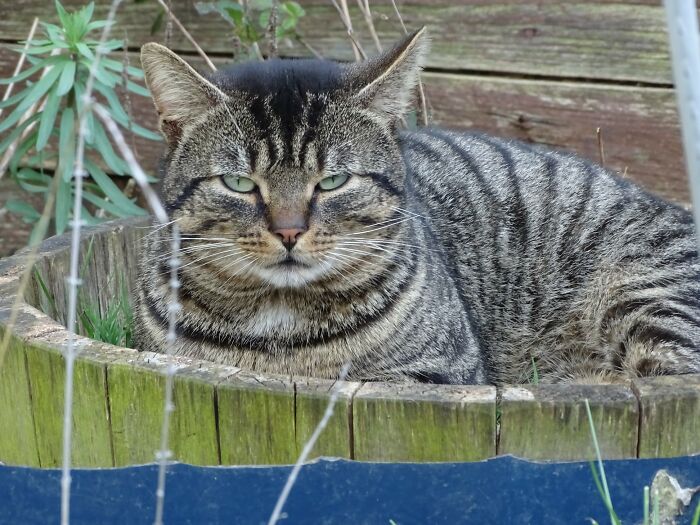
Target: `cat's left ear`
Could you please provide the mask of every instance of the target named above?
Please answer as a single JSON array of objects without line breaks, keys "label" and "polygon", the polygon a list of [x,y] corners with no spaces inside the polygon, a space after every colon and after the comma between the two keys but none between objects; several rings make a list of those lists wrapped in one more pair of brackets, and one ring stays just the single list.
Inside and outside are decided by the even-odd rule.
[{"label": "cat's left ear", "polygon": [[363,105],[372,109],[392,123],[401,118],[408,108],[413,99],[415,89],[418,83],[423,61],[428,51],[429,41],[424,27],[411,34],[389,51],[365,62],[350,66],[351,83],[355,98]]}]

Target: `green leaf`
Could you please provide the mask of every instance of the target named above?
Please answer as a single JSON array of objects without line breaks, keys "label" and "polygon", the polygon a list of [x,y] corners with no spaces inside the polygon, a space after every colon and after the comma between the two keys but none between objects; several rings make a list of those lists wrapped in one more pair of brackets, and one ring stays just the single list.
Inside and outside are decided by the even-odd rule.
[{"label": "green leaf", "polygon": [[25,220],[29,222],[33,222],[37,221],[41,217],[40,213],[36,210],[29,204],[23,201],[16,199],[11,199],[5,202],[5,208],[11,212],[21,216]]},{"label": "green leaf", "polygon": [[61,28],[53,24],[48,24],[41,22],[47,34],[53,43],[56,45],[62,44],[63,45],[67,45],[65,41],[64,35]]},{"label": "green leaf", "polygon": [[127,215],[144,215],[145,211],[135,204],[124,195],[120,189],[102,169],[89,159],[86,159],[85,164],[88,171],[107,198],[108,198]]},{"label": "green leaf", "polygon": [[166,12],[161,8],[158,12],[150,28],[150,35],[154,35],[162,29],[163,25],[164,17]]},{"label": "green leaf", "polygon": [[47,94],[46,104],[41,114],[36,146],[37,151],[41,151],[46,145],[50,137],[53,130],[61,98],[57,95],[58,87],[57,85]]},{"label": "green leaf", "polygon": [[100,154],[110,170],[119,175],[123,175],[128,171],[128,167],[122,159],[116,155],[112,146],[101,123],[97,120],[95,120],[94,133],[94,146]]},{"label": "green leaf", "polygon": [[305,16],[306,12],[301,5],[294,1],[288,1],[281,4],[281,8],[292,16],[298,19]]},{"label": "green leaf", "polygon": [[51,177],[40,173],[30,168],[22,168],[14,177],[20,187],[26,191],[33,193],[45,193],[48,189],[51,183]]},{"label": "green leaf", "polygon": [[146,97],[150,97],[150,92],[144,87],[129,80],[127,83],[127,89],[132,92],[139,95]]},{"label": "green leaf", "polygon": [[93,15],[94,11],[94,2],[91,2],[86,6],[79,12],[82,20],[86,26],[90,21]]},{"label": "green leaf", "polygon": [[38,133],[38,131],[34,131],[28,135],[21,142],[15,151],[11,159],[10,158],[9,169],[12,174],[13,173],[17,172],[19,164],[30,149],[35,145]]},{"label": "green leaf", "polygon": [[115,91],[103,85],[96,83],[95,85],[95,89],[104,96],[108,103],[111,110],[110,113],[113,117],[119,118],[125,120],[129,120],[126,112],[119,101]]},{"label": "green leaf", "polygon": [[40,55],[49,53],[55,49],[56,45],[52,43],[47,45],[35,47],[29,47],[23,50],[24,53],[28,55]]},{"label": "green leaf", "polygon": [[[101,61],[94,70],[95,78],[100,82],[108,87],[113,88],[121,81],[121,78],[113,73],[108,71],[102,67]],[[91,70],[92,62],[81,59],[81,63]]]},{"label": "green leaf", "polygon": [[4,101],[0,102],[0,109],[9,107],[14,105],[25,97],[31,88],[31,85],[20,92],[10,97]]},{"label": "green leaf", "polygon": [[2,154],[21,134],[26,128],[34,122],[38,120],[42,116],[39,114],[35,114],[20,124],[8,135],[0,142],[0,154]]},{"label": "green leaf", "polygon": [[[106,68],[114,71],[121,74],[124,68],[124,64],[116,60],[111,59],[103,57],[100,63]],[[131,66],[127,66],[127,73],[131,76],[135,78],[143,78],[144,75],[142,70],[138,68]]]},{"label": "green leaf", "polygon": [[77,43],[76,44],[76,48],[80,54],[87,58],[87,59],[91,61],[95,60],[95,56],[94,54],[87,45],[87,44],[83,42],[79,42]]},{"label": "green leaf", "polygon": [[10,115],[0,123],[0,132],[7,130],[16,124],[30,106],[39,100],[51,87],[56,80],[62,69],[61,65],[57,65],[49,69],[45,76],[35,83],[22,101],[16,107]]},{"label": "green leaf", "polygon": [[70,213],[72,192],[72,186],[70,182],[71,181],[59,180],[55,204],[55,225],[56,233],[60,235],[65,231],[70,217]]},{"label": "green leaf", "polygon": [[[104,210],[114,216],[121,218],[128,217],[132,215],[123,211],[119,207],[108,201],[95,195],[88,192],[84,192],[83,195],[86,201],[89,202],[99,208]],[[138,215],[146,214],[144,212]]]},{"label": "green leaf", "polygon": [[86,28],[86,32],[88,33],[94,30],[101,29],[105,27],[109,24],[109,21],[105,20],[102,20],[98,21],[94,21],[89,23]]},{"label": "green leaf", "polygon": [[58,0],[55,0],[55,7],[60,21],[64,28],[64,29],[70,25],[71,25],[71,18],[69,14]]},{"label": "green leaf", "polygon": [[65,65],[62,72],[58,82],[57,92],[56,90],[57,95],[62,96],[66,94],[72,87],[74,82],[76,69],[76,63],[72,61],[68,61]]},{"label": "green leaf", "polygon": [[12,77],[4,79],[0,79],[0,85],[5,85],[20,82],[28,78],[41,69],[52,66],[59,62],[66,60],[66,57],[59,55],[55,56],[51,56],[41,60],[33,66]]},{"label": "green leaf", "polygon": [[77,130],[75,128],[75,116],[72,108],[68,107],[63,110],[61,117],[59,136],[59,171],[62,181],[69,181],[72,174],[75,156],[75,139]]}]

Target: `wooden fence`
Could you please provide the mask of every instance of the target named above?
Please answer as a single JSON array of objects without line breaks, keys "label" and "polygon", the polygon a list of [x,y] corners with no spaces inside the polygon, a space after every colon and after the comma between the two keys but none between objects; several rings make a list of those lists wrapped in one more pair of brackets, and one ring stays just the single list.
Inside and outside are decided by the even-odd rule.
[{"label": "wooden fence", "polygon": [[[584,400],[589,400],[603,456],[609,458],[673,456],[700,453],[700,376],[639,379],[628,384],[589,386],[565,385],[472,386],[343,382],[256,374],[233,367],[121,348],[79,337],[80,356],[76,364],[73,428],[73,459],[76,466],[110,466],[152,462],[158,443],[162,416],[165,366],[176,365],[174,396],[176,408],[171,425],[171,446],[176,460],[196,464],[292,464],[326,409],[332,387],[341,391],[335,412],[311,457],[324,455],[372,461],[475,461],[505,453],[533,459],[588,459],[594,456]],[[19,317],[12,331],[12,342],[0,370],[0,462],[47,467],[59,466],[61,455],[64,373],[62,352],[66,346],[64,278],[69,266],[69,234],[44,242],[34,269],[50,289],[44,293],[36,276],[20,302]],[[110,223],[82,234],[84,298],[104,311],[122,283],[133,283],[138,248],[144,219]],[[6,331],[26,258],[20,254],[0,262],[0,336]]]},{"label": "wooden fence", "polygon": [[[663,8],[659,0],[450,0],[403,0],[397,4],[409,28],[427,25],[433,41],[424,79],[434,125],[474,129],[572,150],[594,160],[600,159],[595,128],[602,128],[608,167],[628,176],[663,196],[685,203],[689,201],[668,54]],[[309,45],[328,58],[352,60],[352,52],[345,30],[330,0],[300,0],[307,13],[298,29]],[[230,29],[217,15],[198,15],[191,0],[172,0],[174,12],[219,66],[229,61],[232,51]],[[54,19],[53,8],[44,0],[24,0],[17,6],[5,10],[0,18],[0,76],[9,76],[18,56],[10,50],[12,43],[24,39],[33,18]],[[160,9],[155,2],[124,2],[119,11],[116,36],[128,35],[131,63],[138,63],[137,48],[146,41],[163,41],[163,32],[151,36],[150,29]],[[371,0],[378,35],[385,46],[401,36],[401,29],[389,0]],[[374,51],[371,37],[354,2],[349,2],[357,37],[367,51]],[[154,171],[161,144],[138,141],[138,149],[145,166]],[[203,66],[190,45],[175,28],[170,45],[197,66]],[[149,101],[133,96],[136,116],[147,125],[155,125],[154,112]],[[292,49],[281,47],[286,55],[308,55],[306,48],[297,43]],[[108,2],[104,0],[96,8],[98,15],[105,15]],[[79,6],[84,0],[66,0],[67,6]],[[7,243],[1,249],[7,254],[14,248]]]}]

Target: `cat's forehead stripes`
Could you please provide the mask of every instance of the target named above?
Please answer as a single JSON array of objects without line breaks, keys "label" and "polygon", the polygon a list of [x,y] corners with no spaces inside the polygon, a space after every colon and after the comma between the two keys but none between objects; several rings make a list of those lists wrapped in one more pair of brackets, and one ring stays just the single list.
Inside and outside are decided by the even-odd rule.
[{"label": "cat's forehead stripes", "polygon": [[[249,101],[247,108],[259,135],[264,139],[251,145],[248,152],[252,169],[260,170],[285,162],[300,166],[308,163],[306,155],[313,140],[326,102],[333,93],[343,89],[343,68],[338,63],[322,60],[283,60],[275,59],[261,62],[239,64],[217,72],[208,79],[225,93],[238,100],[242,98]],[[260,165],[262,147],[266,149],[263,156],[268,165]]]}]

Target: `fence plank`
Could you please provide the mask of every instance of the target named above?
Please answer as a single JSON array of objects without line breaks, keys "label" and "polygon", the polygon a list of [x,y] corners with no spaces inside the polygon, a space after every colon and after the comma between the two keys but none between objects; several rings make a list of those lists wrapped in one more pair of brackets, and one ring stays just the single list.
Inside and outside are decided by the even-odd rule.
[{"label": "fence plank", "polygon": [[337,391],[338,395],[333,414],[311,453],[309,459],[322,456],[349,458],[353,458],[351,433],[352,397],[360,387],[362,383],[350,382],[345,382],[338,384],[334,381],[311,378],[296,378],[295,383],[295,417],[296,430],[295,435],[298,453],[299,453],[323,417],[329,402],[331,394],[331,389]]},{"label": "fence plank", "polygon": [[[408,26],[414,30],[426,24],[433,39],[433,51],[427,65],[438,68],[564,77],[671,83],[663,8],[660,3],[647,0],[592,0],[552,1],[463,0],[456,2],[441,0],[408,0],[400,3],[400,10]],[[337,59],[352,59],[352,52],[345,30],[331,2],[324,0],[306,0],[302,2],[307,14],[302,18],[299,30],[307,42],[325,56]],[[230,26],[216,15],[199,16],[191,0],[172,1],[173,10],[203,48],[212,53],[233,54]],[[162,41],[163,34],[151,35],[150,28],[160,9],[155,2],[130,3],[122,6],[118,14],[117,32],[126,31],[132,47],[148,41]],[[6,39],[24,39],[34,16],[46,21],[57,18],[42,0],[25,0],[21,9],[6,10],[0,22],[0,33]],[[377,30],[384,45],[389,45],[403,34],[389,0],[371,1]],[[354,2],[349,2],[357,37],[368,52],[374,51],[370,35]],[[191,45],[175,28],[170,45],[177,50],[193,50]],[[308,54],[303,46],[297,44],[291,49],[281,46],[282,52],[293,54]],[[95,7],[99,17],[104,15],[109,5],[102,4]],[[66,6],[82,5],[81,0],[66,0]]]},{"label": "fence plank", "polygon": [[295,438],[294,400],[294,386],[292,382],[278,377],[269,377],[247,372],[241,372],[222,381],[217,388],[220,445],[221,449],[221,463],[227,465],[282,464],[294,463],[297,456],[297,448]]},{"label": "fence plank", "polygon": [[638,406],[636,398],[629,387],[618,385],[598,385],[544,384],[503,388],[501,393],[499,454],[510,454],[529,459],[554,459],[559,460],[592,459],[595,455],[584,400],[588,398],[602,455],[607,459],[636,457],[638,433]]},{"label": "fence plank", "polygon": [[353,419],[355,459],[371,461],[471,461],[483,459],[495,455],[496,416],[496,388],[487,386],[428,385],[406,384],[366,383],[353,397]]},{"label": "fence plank", "polygon": [[[608,167],[621,173],[627,168],[629,178],[663,196],[684,203],[689,200],[674,94],[672,89],[617,86],[596,84],[555,82],[544,80],[522,80],[436,73],[424,74],[426,90],[436,125],[461,129],[470,129],[573,151],[596,162],[599,158],[596,128],[602,127]],[[136,140],[137,150],[146,169],[153,173],[164,146],[161,142]],[[155,128],[155,113],[150,99],[133,97],[134,114],[139,115],[140,123]],[[3,73],[2,65],[3,47],[0,45],[0,77]],[[196,66],[202,62],[194,58],[191,62]]]},{"label": "fence plank", "polygon": [[700,374],[687,376],[647,378],[634,380],[633,385],[641,406],[639,457],[668,457],[700,453]]}]

